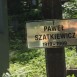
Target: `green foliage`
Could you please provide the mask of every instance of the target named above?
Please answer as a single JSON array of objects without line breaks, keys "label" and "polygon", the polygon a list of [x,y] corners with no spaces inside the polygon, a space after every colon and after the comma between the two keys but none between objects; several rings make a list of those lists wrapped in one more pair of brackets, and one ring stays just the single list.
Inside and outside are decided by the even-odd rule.
[{"label": "green foliage", "polygon": [[[45,58],[45,54],[44,49],[40,49],[36,50],[35,49],[31,50],[31,49],[27,51],[29,52],[21,53],[23,52],[19,53],[18,52],[15,54],[19,54],[15,56],[19,58],[18,59],[17,58],[13,64],[12,59],[10,62],[10,66],[9,70],[11,74],[11,77],[46,77],[46,67]],[[72,68],[77,68],[77,55],[75,47],[67,47],[65,48],[66,54],[65,52],[66,56],[66,59],[67,69]],[[74,75],[70,76],[70,75],[66,77],[76,77]]]},{"label": "green foliage", "polygon": [[77,47],[73,46],[71,51],[71,49],[68,48],[70,47],[65,48],[66,54],[65,52],[66,58],[66,65],[67,69],[74,69],[75,68],[76,70],[77,66],[77,55],[76,48]]},{"label": "green foliage", "polygon": [[77,18],[77,0],[69,0],[71,1],[66,3],[62,6],[64,7],[63,13],[63,17],[66,18]]},{"label": "green foliage", "polygon": [[[11,74],[11,77],[46,77],[46,70],[45,65],[46,67],[45,63],[46,65],[45,60],[45,56],[43,55],[45,55],[43,51],[44,50],[39,50],[35,52],[39,53],[37,55],[39,56],[34,57],[34,55],[32,60],[29,60],[29,62],[24,64],[24,61],[22,61],[22,64],[18,62],[14,63],[15,64],[11,63],[10,62],[10,66],[9,70]],[[33,51],[31,54],[33,55]],[[28,55],[29,57],[32,55]],[[39,54],[40,52],[40,56]],[[22,58],[23,58],[23,57],[22,56]],[[25,59],[26,59],[26,58],[25,57]]]},{"label": "green foliage", "polygon": [[67,77],[75,77],[74,73],[72,76],[68,75]]}]

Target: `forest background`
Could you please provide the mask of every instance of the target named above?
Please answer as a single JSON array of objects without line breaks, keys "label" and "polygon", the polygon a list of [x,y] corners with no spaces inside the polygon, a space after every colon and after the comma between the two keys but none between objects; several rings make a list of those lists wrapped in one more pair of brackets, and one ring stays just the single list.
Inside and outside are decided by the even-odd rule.
[{"label": "forest background", "polygon": [[[8,70],[9,70],[10,74],[9,73],[10,77],[46,77],[46,66],[45,57],[45,53],[44,49],[29,49],[27,48],[26,33],[26,21],[35,20],[39,20],[44,19],[43,15],[42,14],[42,5],[41,0],[7,0],[8,2],[7,1],[8,7],[8,18],[9,34],[9,41],[10,45],[9,54],[10,52],[9,56],[10,58],[9,57],[9,62],[10,66]],[[67,46],[69,47],[65,47],[65,51],[66,67],[68,69],[72,69],[77,68],[77,47],[75,46]],[[67,19],[69,18],[74,19],[72,18],[77,18],[77,0],[70,0],[70,1],[65,3],[65,4],[62,5],[63,12],[62,16],[63,14],[63,19]],[[74,77],[74,75],[71,76]],[[70,77],[69,75],[68,77]]]}]

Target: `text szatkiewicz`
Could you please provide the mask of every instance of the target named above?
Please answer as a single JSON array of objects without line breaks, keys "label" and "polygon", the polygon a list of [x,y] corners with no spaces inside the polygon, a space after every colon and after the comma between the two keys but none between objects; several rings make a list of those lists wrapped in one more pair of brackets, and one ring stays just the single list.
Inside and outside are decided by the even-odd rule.
[{"label": "text szatkiewicz", "polygon": [[[37,35],[39,34],[35,35],[35,40],[39,40],[42,41],[42,45],[45,46],[49,47],[50,46],[66,46],[67,45],[67,41],[61,41],[64,39],[77,38],[75,36],[75,32],[68,32],[70,33],[66,32],[61,32],[65,30],[63,25],[60,25],[56,26],[43,26],[43,31],[46,32],[50,32],[52,33],[47,33],[41,34]],[[60,41],[55,41],[57,40],[62,40]],[[51,42],[51,40],[52,40],[52,41]]]}]

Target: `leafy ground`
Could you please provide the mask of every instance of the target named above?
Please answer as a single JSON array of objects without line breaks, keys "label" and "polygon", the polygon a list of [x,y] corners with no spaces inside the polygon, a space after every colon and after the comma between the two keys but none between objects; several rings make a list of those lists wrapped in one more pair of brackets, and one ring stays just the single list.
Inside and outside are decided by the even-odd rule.
[{"label": "leafy ground", "polygon": [[66,62],[66,65],[67,69],[76,69],[77,67],[77,51],[75,46],[73,47],[71,47],[65,48]]},{"label": "leafy ground", "polygon": [[[26,62],[27,61],[23,62],[19,62],[19,61],[14,63],[10,62],[10,66],[9,70],[11,74],[11,77],[46,77],[46,72],[45,68],[46,70],[45,65],[45,58],[44,54],[45,56],[44,51],[43,49],[39,49],[41,50],[34,51],[30,51],[30,53],[26,55],[28,56],[26,58],[30,60]],[[35,58],[29,59],[29,56],[33,55],[33,52],[35,55],[35,53],[39,55],[35,56],[31,56]],[[24,52],[24,54],[25,54],[25,53]],[[22,55],[22,57],[23,57],[23,56]]]},{"label": "leafy ground", "polygon": [[[25,52],[21,54],[22,53],[18,53],[16,56],[18,55],[18,57],[17,57],[13,60],[17,60],[14,62],[10,61],[10,66],[9,70],[10,72],[10,76],[8,77],[46,77],[46,70],[45,66],[46,68],[45,61],[45,56],[44,49],[40,49],[38,50],[32,49],[34,50],[29,50],[29,52]],[[67,48],[66,46],[65,50],[66,60],[66,65],[67,69],[72,68],[77,68],[77,57],[76,48],[74,47],[69,47]],[[70,76],[70,75],[66,77],[76,77],[74,75]],[[22,59],[20,61],[17,59]]]}]

